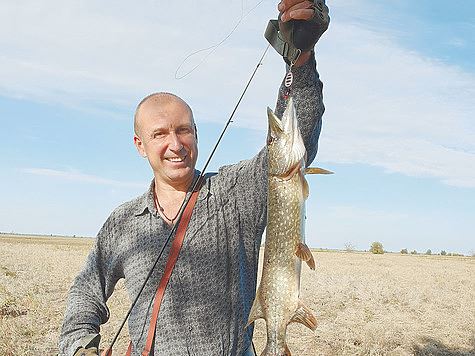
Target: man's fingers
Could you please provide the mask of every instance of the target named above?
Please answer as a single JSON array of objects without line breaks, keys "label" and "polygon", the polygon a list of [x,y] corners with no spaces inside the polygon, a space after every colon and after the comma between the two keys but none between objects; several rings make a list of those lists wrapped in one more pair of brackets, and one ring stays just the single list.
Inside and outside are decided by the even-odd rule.
[{"label": "man's fingers", "polygon": [[310,19],[314,15],[314,11],[312,7],[313,2],[305,0],[306,1],[301,1],[297,3],[283,11],[281,17],[281,21],[285,22],[292,19],[306,20]]},{"label": "man's fingers", "polygon": [[299,20],[306,20],[311,19],[314,15],[315,11],[312,9],[299,9],[301,10],[296,10],[290,11],[289,16],[289,21],[290,19]]},{"label": "man's fingers", "polygon": [[[281,12],[289,10],[292,7],[300,3],[310,3],[310,1],[304,0],[281,0],[281,1],[278,5],[278,10]],[[308,8],[308,5],[307,6]]]}]

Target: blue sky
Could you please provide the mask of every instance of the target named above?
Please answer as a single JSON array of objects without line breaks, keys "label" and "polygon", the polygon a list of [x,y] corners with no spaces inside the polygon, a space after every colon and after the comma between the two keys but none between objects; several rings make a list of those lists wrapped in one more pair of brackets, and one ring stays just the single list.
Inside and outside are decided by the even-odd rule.
[{"label": "blue sky", "polygon": [[[136,152],[132,140],[132,115],[138,101],[148,93],[162,90],[177,93],[191,104],[198,123],[201,167],[266,45],[262,35],[268,20],[276,16],[276,2],[264,1],[250,12],[259,1],[233,0],[225,4],[214,0],[186,4],[146,0],[138,6],[126,1],[76,2],[52,0],[3,4],[0,14],[0,149],[0,231],[9,232],[94,236],[114,206],[144,192],[152,176],[148,166]],[[311,194],[307,204],[307,240],[312,247],[341,248],[347,243],[366,250],[372,241],[381,241],[387,250],[450,251],[468,254],[475,250],[475,61],[475,5],[468,1],[329,1],[332,25],[317,46],[318,66],[323,83],[326,109],[318,157],[314,164],[336,171],[333,176],[309,176]],[[211,169],[252,156],[263,145],[266,133],[266,106],[274,106],[278,86],[285,69],[277,54],[269,51],[211,165]],[[220,42],[244,15],[236,31],[214,52],[204,51],[185,60],[178,74],[183,74],[203,60],[202,65],[181,80],[175,79],[175,73],[187,55]]]}]

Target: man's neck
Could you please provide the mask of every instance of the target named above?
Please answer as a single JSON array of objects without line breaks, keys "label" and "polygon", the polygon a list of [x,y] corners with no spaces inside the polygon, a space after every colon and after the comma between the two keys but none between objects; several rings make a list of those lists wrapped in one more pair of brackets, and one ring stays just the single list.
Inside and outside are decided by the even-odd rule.
[{"label": "man's neck", "polygon": [[168,183],[157,177],[156,176],[154,181],[155,189],[155,193],[159,196],[163,196],[167,198],[179,197],[183,197],[185,195],[192,185],[194,176],[187,180],[182,182],[174,182]]}]

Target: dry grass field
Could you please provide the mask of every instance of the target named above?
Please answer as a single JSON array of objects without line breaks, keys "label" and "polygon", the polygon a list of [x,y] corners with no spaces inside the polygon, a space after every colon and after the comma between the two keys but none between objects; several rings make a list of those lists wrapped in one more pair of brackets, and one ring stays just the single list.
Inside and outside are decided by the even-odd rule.
[{"label": "dry grass field", "polygon": [[[366,253],[328,252],[316,251],[317,271],[312,273],[304,265],[302,285],[302,298],[315,313],[320,324],[314,333],[300,325],[292,324],[289,328],[289,347],[295,356],[331,355],[475,355],[475,258],[389,254],[377,255]],[[0,355],[54,355],[57,351],[57,340],[68,289],[74,277],[81,267],[92,243],[92,239],[31,237],[0,235]],[[102,328],[103,340],[109,343],[127,309],[128,302],[123,286],[119,286],[109,304],[113,318]],[[262,350],[265,340],[264,323],[260,321],[256,322],[255,343],[258,351]],[[115,349],[117,355],[125,354],[127,335],[125,331]]]}]

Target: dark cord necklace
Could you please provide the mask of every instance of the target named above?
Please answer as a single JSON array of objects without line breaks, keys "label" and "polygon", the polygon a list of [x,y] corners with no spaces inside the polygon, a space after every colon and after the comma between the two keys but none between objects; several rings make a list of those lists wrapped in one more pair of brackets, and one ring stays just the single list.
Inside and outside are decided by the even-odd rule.
[{"label": "dark cord necklace", "polygon": [[160,204],[156,193],[154,190],[154,194],[155,202],[157,207],[160,211],[163,216],[167,220],[171,223],[173,224],[174,221],[178,216],[180,212],[180,208],[174,217],[172,218],[170,218],[165,214],[164,209]]}]

